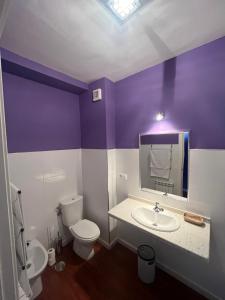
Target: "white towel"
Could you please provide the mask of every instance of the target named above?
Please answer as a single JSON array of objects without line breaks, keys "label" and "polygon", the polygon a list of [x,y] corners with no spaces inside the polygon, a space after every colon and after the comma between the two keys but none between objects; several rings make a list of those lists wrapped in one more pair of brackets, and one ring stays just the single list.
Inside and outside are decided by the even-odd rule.
[{"label": "white towel", "polygon": [[150,149],[150,168],[151,176],[153,177],[157,177],[167,179],[169,179],[171,166],[171,149]]}]

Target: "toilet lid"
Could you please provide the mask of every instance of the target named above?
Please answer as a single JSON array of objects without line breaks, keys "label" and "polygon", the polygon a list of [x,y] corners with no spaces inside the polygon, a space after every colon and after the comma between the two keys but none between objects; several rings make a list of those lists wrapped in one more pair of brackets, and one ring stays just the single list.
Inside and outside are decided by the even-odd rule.
[{"label": "toilet lid", "polygon": [[94,222],[84,219],[79,221],[74,225],[73,226],[72,225],[70,229],[73,234],[83,239],[91,239],[99,235],[100,233],[100,231],[98,227]]}]

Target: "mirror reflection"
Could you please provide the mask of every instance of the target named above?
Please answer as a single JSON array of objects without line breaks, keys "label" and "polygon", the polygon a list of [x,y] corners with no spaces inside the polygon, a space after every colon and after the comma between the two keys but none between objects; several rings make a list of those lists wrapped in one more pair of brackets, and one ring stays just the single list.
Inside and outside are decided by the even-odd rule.
[{"label": "mirror reflection", "polygon": [[140,183],[142,189],[148,189],[160,191],[166,194],[173,194],[184,197],[187,197],[188,191],[188,172],[189,150],[189,132],[178,132],[180,133],[146,134],[140,135],[139,153],[140,165]]}]

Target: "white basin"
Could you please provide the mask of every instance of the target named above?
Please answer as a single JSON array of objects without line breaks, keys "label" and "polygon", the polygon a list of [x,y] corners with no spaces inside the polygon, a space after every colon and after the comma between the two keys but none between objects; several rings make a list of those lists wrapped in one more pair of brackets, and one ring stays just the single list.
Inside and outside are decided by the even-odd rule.
[{"label": "white basin", "polygon": [[131,214],[134,220],[135,220],[142,225],[155,230],[169,232],[175,231],[180,227],[180,223],[178,219],[173,214],[166,212],[161,212],[157,213],[152,209],[143,207],[139,207],[135,209],[134,209]]}]

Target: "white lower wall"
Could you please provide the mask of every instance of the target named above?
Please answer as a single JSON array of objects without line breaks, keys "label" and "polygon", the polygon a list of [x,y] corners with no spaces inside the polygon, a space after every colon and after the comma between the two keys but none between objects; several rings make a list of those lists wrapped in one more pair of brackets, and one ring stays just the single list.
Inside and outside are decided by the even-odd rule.
[{"label": "white lower wall", "polygon": [[57,218],[55,210],[59,203],[60,198],[68,194],[82,194],[82,178],[81,155],[81,149],[74,149],[70,150],[46,151],[37,152],[13,153],[8,155],[10,176],[10,180],[19,188],[22,190],[22,200],[26,229],[27,240],[37,237],[43,244],[46,248],[48,247],[47,228],[49,226],[51,230],[56,232],[59,226],[65,242],[70,236],[70,235],[66,228],[61,223],[61,218]]},{"label": "white lower wall", "polygon": [[[158,261],[171,272],[190,285],[203,293],[211,299],[225,299],[225,236],[224,232],[225,224],[225,150],[190,150],[190,170],[189,197],[188,201],[183,201],[176,199],[172,199],[155,194],[142,191],[139,188],[139,156],[138,149],[118,149],[116,152],[117,194],[117,201],[120,202],[129,194],[149,199],[153,198],[162,203],[180,208],[192,210],[198,213],[211,216],[212,221],[210,255],[209,262],[196,256],[191,255],[180,249],[156,240],[149,235],[142,232],[129,225],[122,223],[119,224],[118,233],[120,238],[135,247],[141,243],[149,242],[156,249]],[[125,172],[128,176],[127,182],[118,175]]]},{"label": "white lower wall", "polygon": [[108,210],[117,204],[116,185],[116,150],[114,149],[109,150],[103,149],[82,149],[82,167],[83,181],[85,217],[95,222],[99,226],[101,233],[100,238],[104,245],[109,246],[117,237],[117,224],[116,220],[108,216]]},{"label": "white lower wall", "polygon": [[[108,205],[109,209],[113,208],[117,203],[116,184],[116,149],[109,149],[111,150],[107,150],[108,162],[108,189],[109,203]],[[109,217],[109,244],[113,243],[113,242],[117,237],[117,220],[114,218]]]},{"label": "white lower wall", "polygon": [[83,181],[84,203],[84,207],[85,217],[90,220],[94,222],[99,226],[101,234],[100,237],[104,242],[109,243],[109,224],[108,211],[109,207],[108,184],[108,163],[107,150],[103,149],[82,149],[82,167]]},{"label": "white lower wall", "polygon": [[[83,186],[85,217],[95,222],[100,227],[101,237],[106,243],[110,243],[115,236],[116,228],[114,221],[110,221],[107,213],[109,208],[126,198],[130,194],[148,199],[153,199],[178,208],[187,209],[212,217],[210,260],[208,261],[187,253],[183,250],[169,245],[160,241],[156,241],[153,237],[123,223],[119,223],[117,230],[118,237],[135,247],[141,243],[150,243],[156,249],[157,258],[161,265],[173,274],[204,294],[211,299],[225,299],[225,236],[224,232],[225,224],[225,179],[225,150],[190,150],[190,166],[189,199],[185,201],[178,197],[174,198],[165,197],[156,192],[152,193],[141,191],[139,187],[139,149],[95,150],[82,149],[84,150],[73,150],[21,153],[9,154],[10,177],[13,183],[23,190],[23,204],[26,224],[28,229],[28,238],[34,234],[47,247],[47,226],[57,225],[55,209],[61,197],[71,193],[82,194],[82,172],[83,174]],[[127,180],[120,176],[121,172],[127,174]],[[32,232],[30,230],[32,226],[37,229]],[[81,165],[81,151],[82,153],[82,168]],[[68,235],[64,234],[65,240]]]}]

